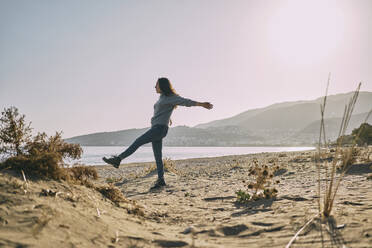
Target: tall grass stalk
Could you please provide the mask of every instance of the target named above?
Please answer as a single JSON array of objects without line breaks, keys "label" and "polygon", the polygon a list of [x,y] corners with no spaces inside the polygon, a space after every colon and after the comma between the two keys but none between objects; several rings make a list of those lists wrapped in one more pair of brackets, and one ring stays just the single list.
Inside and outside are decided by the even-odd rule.
[{"label": "tall grass stalk", "polygon": [[[324,247],[324,240],[322,223],[325,221],[330,225],[334,225],[334,219],[330,217],[335,198],[340,184],[345,174],[352,164],[347,161],[342,161],[346,166],[342,166],[341,175],[337,178],[335,177],[337,166],[339,156],[343,154],[342,143],[343,145],[343,139],[358,97],[361,84],[360,82],[349,103],[345,107],[338,136],[334,160],[332,160],[332,165],[330,175],[328,169],[329,164],[327,160],[324,167],[325,171],[324,176],[325,185],[323,203],[323,209],[322,206],[321,167],[321,162],[328,159],[328,151],[329,145],[326,141],[326,137],[324,117],[328,91],[330,80],[330,74],[329,74],[325,96],[320,107],[321,116],[319,137],[319,141],[316,154],[315,155],[315,162],[317,170],[318,180],[317,190],[318,196],[318,211],[319,219],[315,216],[306,223],[294,236],[287,245],[286,248],[290,248],[300,233],[308,226],[318,220],[321,235],[322,247]],[[355,148],[357,139],[358,139],[361,133],[361,128],[353,141],[352,148],[353,150]],[[372,113],[372,108],[368,114],[364,122],[365,124]],[[353,157],[351,156],[346,158],[349,160]],[[323,139],[323,147],[322,144],[322,137]]]},{"label": "tall grass stalk", "polygon": [[[331,74],[329,73],[328,77],[326,90],[323,102],[320,106],[321,118],[320,128],[319,137],[319,144],[317,148],[318,152],[318,154],[317,158],[320,160],[321,158],[321,147],[322,135],[324,139],[324,144],[326,145],[325,129],[324,118],[326,104],[327,102],[327,98],[330,81],[330,76]],[[317,201],[318,205],[318,209],[319,215],[321,212],[321,185],[320,181],[321,183],[320,177],[321,179],[320,161],[317,161],[316,160],[318,179],[318,196]],[[322,247],[324,243],[324,239],[322,227],[320,229],[322,243]],[[328,173],[327,168],[326,170],[326,178]],[[328,185],[327,181],[326,184]]]},{"label": "tall grass stalk", "polygon": [[[320,160],[326,152],[322,153],[322,136],[324,141],[323,147],[328,148],[325,137],[325,131],[324,116],[329,83],[329,77],[327,86],[326,95],[323,102],[321,106],[321,117],[320,134],[318,148],[318,156],[319,160],[316,163],[318,175],[318,205],[319,213],[321,216],[326,218],[330,216],[333,206],[336,195],[340,184],[346,172],[349,168],[349,166],[343,167],[342,171],[340,176],[336,178],[336,175],[338,158],[343,152],[342,146],[344,137],[349,123],[359,94],[361,84],[360,82],[354,94],[345,107],[338,136],[338,140],[335,153],[335,158],[332,160],[331,165],[330,172],[328,171],[329,163],[325,161],[325,184],[323,204],[323,209],[321,206],[321,162]],[[354,141],[352,148],[353,150],[356,145]]]}]

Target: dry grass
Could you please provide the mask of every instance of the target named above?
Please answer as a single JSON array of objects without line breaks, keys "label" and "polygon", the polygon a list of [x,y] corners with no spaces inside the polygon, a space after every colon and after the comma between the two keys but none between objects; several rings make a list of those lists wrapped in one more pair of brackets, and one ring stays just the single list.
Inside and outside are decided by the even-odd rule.
[{"label": "dry grass", "polygon": [[[361,133],[357,134],[351,147],[347,148],[342,147],[344,137],[358,97],[361,84],[359,84],[354,94],[345,107],[337,141],[337,146],[333,149],[329,149],[329,144],[327,142],[325,128],[324,117],[327,100],[328,89],[330,80],[329,76],[325,96],[320,107],[321,113],[321,119],[319,137],[317,152],[314,157],[317,173],[318,216],[313,218],[302,228],[297,232],[294,238],[304,229],[304,227],[312,223],[317,225],[321,235],[322,247],[324,247],[323,224],[327,224],[330,225],[334,220],[333,216],[331,215],[338,189],[346,173],[353,164],[357,161],[357,157],[361,155],[359,150],[356,146],[356,141]],[[294,240],[293,238],[286,247],[290,247]],[[336,176],[337,169],[340,173],[340,176]],[[367,120],[368,118],[371,112],[367,115]],[[330,235],[334,235],[331,232]]]},{"label": "dry grass", "polygon": [[[318,206],[320,215],[326,218],[330,216],[339,186],[346,172],[355,161],[357,155],[358,155],[355,142],[350,149],[342,149],[342,137],[344,137],[354,108],[357,100],[361,84],[359,84],[354,94],[347,105],[345,107],[344,112],[338,136],[338,143],[335,149],[335,159],[330,162],[325,162],[325,170],[324,174],[325,180],[325,189],[322,195],[321,190],[321,181],[320,162],[316,163],[318,174]],[[325,107],[326,107],[327,91],[321,109],[321,123],[319,141],[318,150],[318,154],[320,158],[327,156],[321,148],[322,146],[322,136],[323,138],[323,144],[326,148],[328,146],[325,135],[324,115]],[[342,163],[341,167],[341,175],[336,178],[337,164],[338,158],[341,158]],[[321,206],[321,196],[324,195],[323,200],[323,206]],[[328,80],[327,90],[328,91],[329,82]]]},{"label": "dry grass", "polygon": [[[338,143],[335,151],[334,158],[329,152],[325,129],[324,117],[327,100],[327,97],[330,78],[328,78],[326,93],[322,105],[320,106],[321,114],[321,121],[317,153],[314,158],[317,170],[318,178],[318,210],[320,215],[326,218],[330,216],[339,185],[346,171],[355,160],[357,153],[354,146],[346,150],[342,149],[342,138],[345,134],[349,122],[359,93],[360,83],[353,96],[345,107],[341,125],[338,136]],[[337,166],[340,159],[342,165],[338,167],[341,169],[341,176],[336,177]],[[321,184],[323,175],[325,192],[321,192],[322,185]],[[320,171],[323,165],[324,172]]]},{"label": "dry grass", "polygon": [[117,183],[121,181],[123,181],[123,177],[109,177],[105,179],[106,183],[111,184]]},{"label": "dry grass", "polygon": [[352,146],[354,147],[340,148],[339,157],[337,157],[337,163],[336,161],[337,167],[337,169],[342,172],[343,171],[345,171],[357,162],[358,156],[359,158],[361,154],[361,150],[356,147]]},{"label": "dry grass", "polygon": [[[175,174],[178,174],[178,172],[176,168],[175,167],[175,162],[170,158],[164,158],[163,160],[164,172],[171,172]],[[152,163],[148,168],[144,170],[144,174],[146,175],[151,173],[155,171],[157,171],[157,167],[155,163]]]}]

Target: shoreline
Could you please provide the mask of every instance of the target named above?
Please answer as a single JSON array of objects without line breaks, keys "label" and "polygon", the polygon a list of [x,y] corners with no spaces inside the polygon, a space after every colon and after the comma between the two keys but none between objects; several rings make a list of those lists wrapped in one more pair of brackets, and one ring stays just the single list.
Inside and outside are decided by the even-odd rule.
[{"label": "shoreline", "polygon": [[[163,145],[163,148],[170,147],[177,147],[181,148],[186,147],[212,147],[210,148],[217,147],[312,147],[315,145],[313,144],[302,144],[298,145],[288,144],[276,144],[278,145],[272,144],[244,144],[242,145],[233,145],[229,146],[223,145],[191,145],[187,146],[169,145]],[[95,145],[79,144],[80,146],[93,147],[129,147],[130,145],[104,145]],[[144,147],[151,147],[151,145],[147,144],[144,145]]]},{"label": "shoreline", "polygon": [[[239,149],[241,147],[236,147],[238,150],[234,150],[235,147],[221,147],[217,149],[213,149],[217,147],[200,147],[200,150],[194,147],[188,147],[190,150],[183,150],[182,147],[171,147],[163,149],[163,159],[171,159],[172,161],[190,159],[214,158],[228,156],[238,156],[251,154],[268,153],[293,152],[298,152],[315,150],[315,147],[250,147],[244,150]],[[117,150],[111,150],[106,147],[93,147],[96,148],[102,148],[104,149],[90,150],[76,163],[91,166],[97,166],[104,165],[104,162],[100,158],[104,156],[111,156],[108,154],[114,154],[118,152]],[[153,153],[151,147],[146,147],[128,158],[122,161],[123,164],[138,163],[145,163],[154,162]],[[72,161],[67,164],[72,164],[76,161]]]},{"label": "shoreline", "polygon": [[[270,155],[274,155],[280,153],[284,153],[282,154],[290,153],[288,154],[294,153],[293,156],[297,153],[301,154],[303,152],[312,152],[316,150],[314,149],[310,149],[312,150],[295,151],[291,151],[271,152],[267,152],[251,153],[247,154],[229,155],[220,156],[206,157],[189,158],[183,159],[174,159],[176,160],[171,159],[172,162],[184,164],[183,163],[191,162],[189,163],[205,162],[209,160],[213,161],[217,160],[221,160],[226,161],[224,160],[248,159],[253,156],[265,155],[269,154]],[[139,162],[121,163],[120,168],[124,166],[143,166],[153,164],[156,162],[154,161],[147,161],[145,162]],[[99,168],[106,167],[106,166],[115,169],[115,168],[108,164],[102,164],[98,165],[87,165]]]},{"label": "shoreline", "polygon": [[[221,156],[205,157],[200,157],[181,159],[177,159],[173,160],[172,158],[172,161],[179,162],[191,161],[195,160],[216,159],[221,159],[233,157],[248,157],[256,155],[268,154],[273,155],[280,153],[294,153],[311,152],[316,150],[314,149],[308,149],[310,150],[292,151],[288,151],[268,152],[263,152],[253,153],[241,154],[225,155]],[[154,162],[156,161],[148,161],[146,162],[138,162],[122,163],[121,165],[143,164],[155,163]],[[103,164],[101,165],[91,165],[93,166],[102,167],[100,166],[104,166],[108,165]]]}]

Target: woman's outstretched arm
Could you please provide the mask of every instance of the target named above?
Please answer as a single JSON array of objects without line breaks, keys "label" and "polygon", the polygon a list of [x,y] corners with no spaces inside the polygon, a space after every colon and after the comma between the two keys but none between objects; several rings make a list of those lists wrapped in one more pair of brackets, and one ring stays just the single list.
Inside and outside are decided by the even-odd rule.
[{"label": "woman's outstretched arm", "polygon": [[207,109],[212,109],[213,107],[213,105],[211,103],[207,102],[199,102],[186,98],[184,98],[178,95],[175,95],[171,97],[167,100],[170,104],[175,105],[179,105],[188,107],[195,106],[199,106],[203,107]]},{"label": "woman's outstretched arm", "polygon": [[199,106],[203,107],[207,109],[212,109],[213,108],[213,104],[212,104],[209,102],[196,102],[196,105],[194,106]]}]

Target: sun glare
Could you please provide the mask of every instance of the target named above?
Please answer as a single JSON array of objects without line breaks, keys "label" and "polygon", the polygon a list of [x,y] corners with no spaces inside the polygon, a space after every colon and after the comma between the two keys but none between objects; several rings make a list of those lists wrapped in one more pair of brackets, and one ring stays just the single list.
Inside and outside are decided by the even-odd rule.
[{"label": "sun glare", "polygon": [[337,51],[341,44],[344,35],[345,23],[345,17],[341,9],[335,3],[324,1],[294,1],[287,1],[276,10],[269,20],[268,25],[268,44],[271,52],[281,63],[286,62],[301,64],[310,64],[319,62],[325,59],[330,55]]}]

